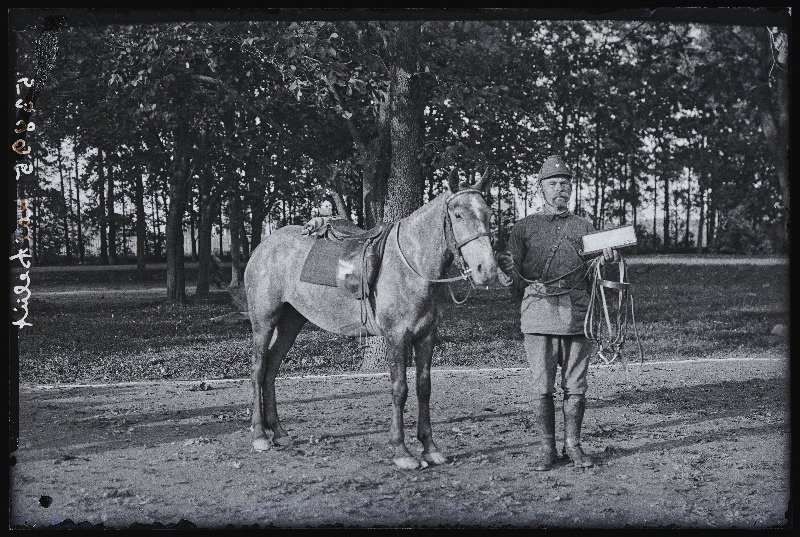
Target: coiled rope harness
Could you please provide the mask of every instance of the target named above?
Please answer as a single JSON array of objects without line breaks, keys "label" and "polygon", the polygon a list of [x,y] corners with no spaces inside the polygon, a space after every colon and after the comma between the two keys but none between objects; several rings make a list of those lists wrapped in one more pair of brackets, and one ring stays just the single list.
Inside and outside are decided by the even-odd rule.
[{"label": "coiled rope harness", "polygon": [[[633,297],[630,291],[630,284],[627,280],[627,263],[623,257],[616,263],[604,262],[600,256],[591,261],[590,267],[592,272],[589,304],[584,323],[584,334],[596,344],[598,357],[606,364],[611,364],[622,356],[622,363],[627,367],[627,361],[622,354],[622,348],[626,339],[629,315],[633,325],[638,347],[640,362],[644,362],[644,356],[635,319],[635,313]],[[604,271],[607,272],[613,264],[618,265],[619,281],[604,278]],[[605,295],[607,291],[617,291],[616,301]]]}]

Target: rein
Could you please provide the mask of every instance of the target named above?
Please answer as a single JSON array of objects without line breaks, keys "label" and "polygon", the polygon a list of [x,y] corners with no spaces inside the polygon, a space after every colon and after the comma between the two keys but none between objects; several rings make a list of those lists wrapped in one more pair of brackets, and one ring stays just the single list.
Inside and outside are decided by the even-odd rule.
[{"label": "rein", "polygon": [[422,275],[411,265],[404,253],[400,244],[400,233],[401,221],[397,221],[396,240],[400,256],[406,266],[418,277],[432,283],[449,283],[461,280],[466,280],[470,282],[470,288],[465,298],[460,301],[456,299],[453,293],[452,288],[448,285],[451,297],[456,304],[462,304],[467,300],[475,286],[471,276],[471,270],[465,262],[461,253],[461,248],[470,242],[484,236],[488,236],[491,234],[486,231],[474,234],[460,241],[457,240],[453,231],[452,223],[449,212],[449,204],[456,197],[463,194],[478,193],[480,196],[481,192],[475,189],[463,189],[453,194],[445,200],[444,237],[448,250],[452,253],[462,275],[460,276],[448,278],[432,279]]},{"label": "rein", "polygon": [[519,274],[519,279],[529,284],[539,283],[546,286],[558,281],[572,274],[586,266],[588,266],[583,276],[578,281],[576,285],[563,291],[550,293],[537,291],[537,296],[558,296],[570,293],[571,291],[576,290],[582,281],[585,280],[593,269],[593,261],[585,261],[577,266],[573,269],[556,277],[546,281],[534,280],[530,280]]},{"label": "rein", "polygon": [[[628,313],[631,316],[639,352],[640,362],[644,362],[644,357],[635,317],[633,298],[630,292],[630,283],[626,280],[627,264],[622,257],[618,263],[619,271],[619,281],[614,281],[603,278],[601,258],[596,258],[591,263],[591,268],[594,272],[592,279],[590,299],[588,308],[584,323],[584,332],[587,337],[596,343],[598,349],[597,353],[606,365],[611,364],[622,355],[622,348],[626,338],[628,322]],[[606,289],[618,291],[614,318],[612,323],[612,316],[609,311],[609,301],[606,296]],[[622,362],[627,368],[627,360],[623,357]],[[606,357],[606,353],[610,353],[610,357]]]}]

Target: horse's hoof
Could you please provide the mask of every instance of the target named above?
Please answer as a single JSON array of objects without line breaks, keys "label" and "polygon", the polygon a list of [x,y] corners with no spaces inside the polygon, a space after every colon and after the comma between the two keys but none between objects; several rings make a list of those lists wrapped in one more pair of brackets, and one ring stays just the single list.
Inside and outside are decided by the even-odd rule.
[{"label": "horse's hoof", "polygon": [[421,466],[419,461],[415,458],[410,456],[406,456],[402,457],[397,457],[392,459],[395,465],[402,469],[407,470],[412,470],[417,469]]},{"label": "horse's hoof", "polygon": [[255,451],[260,452],[269,451],[272,447],[272,442],[266,438],[261,437],[253,440],[253,447]]},{"label": "horse's hoof", "polygon": [[438,465],[445,464],[447,461],[446,457],[440,452],[436,451],[437,452],[423,452],[422,456],[425,461],[429,463],[434,465]]},{"label": "horse's hoof", "polygon": [[293,439],[289,436],[282,436],[280,437],[273,437],[273,445],[280,447],[285,447],[289,446],[293,444]]}]

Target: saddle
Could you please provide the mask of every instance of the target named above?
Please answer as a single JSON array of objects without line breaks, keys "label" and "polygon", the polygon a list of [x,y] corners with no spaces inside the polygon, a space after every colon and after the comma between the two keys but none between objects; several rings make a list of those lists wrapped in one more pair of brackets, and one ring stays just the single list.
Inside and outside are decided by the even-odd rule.
[{"label": "saddle", "polygon": [[339,218],[316,217],[303,227],[303,234],[327,241],[337,243],[336,254],[336,286],[343,295],[359,300],[370,296],[379,270],[387,237],[393,224],[380,223],[369,230],[365,230],[348,220]]}]

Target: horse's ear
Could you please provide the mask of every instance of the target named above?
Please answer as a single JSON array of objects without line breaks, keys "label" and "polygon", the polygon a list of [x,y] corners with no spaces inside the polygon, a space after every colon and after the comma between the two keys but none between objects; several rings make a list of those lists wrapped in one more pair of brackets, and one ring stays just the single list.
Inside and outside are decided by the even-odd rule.
[{"label": "horse's ear", "polygon": [[450,172],[448,176],[448,187],[451,193],[455,193],[459,191],[460,187],[458,169],[456,166]]},{"label": "horse's ear", "polygon": [[471,187],[477,190],[484,192],[488,192],[490,188],[491,184],[491,177],[493,169],[491,165],[488,165],[484,173],[476,183]]}]

